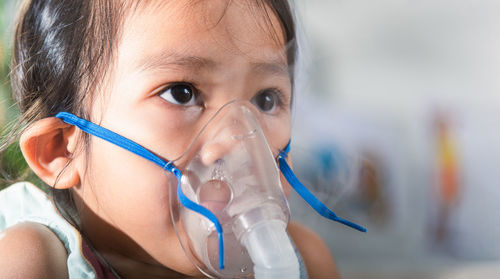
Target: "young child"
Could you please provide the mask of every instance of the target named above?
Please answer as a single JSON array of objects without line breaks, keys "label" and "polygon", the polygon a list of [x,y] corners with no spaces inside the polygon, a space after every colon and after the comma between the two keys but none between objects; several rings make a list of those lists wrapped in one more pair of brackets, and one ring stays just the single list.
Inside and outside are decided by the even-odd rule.
[{"label": "young child", "polygon": [[[0,268],[3,278],[140,278],[219,277],[209,261],[222,270],[238,267],[229,256],[204,261],[196,249],[197,231],[190,232],[190,223],[208,228],[220,239],[204,251],[231,253],[232,247],[224,217],[240,195],[238,191],[226,185],[239,171],[256,178],[255,170],[269,162],[256,163],[261,157],[252,153],[269,154],[284,161],[290,136],[293,71],[296,49],[294,23],[287,1],[247,0],[174,1],[32,0],[24,3],[17,23],[11,76],[14,95],[20,107],[25,128],[21,133],[19,143],[28,165],[44,182],[53,188],[50,198],[29,183],[16,183],[0,193]],[[338,278],[332,256],[322,240],[310,230],[291,221],[287,227],[297,258],[302,278]],[[247,143],[257,141],[259,132],[263,134],[263,152],[254,145],[244,163],[251,167],[227,171],[239,157],[229,163],[221,159],[233,151],[232,141],[243,135]],[[195,182],[194,175],[208,162],[217,164],[208,183]],[[279,201],[280,186],[268,190],[277,197],[278,211],[265,214],[288,217],[286,202]],[[283,175],[277,174],[285,193],[289,193],[290,187]],[[274,167],[263,169],[275,176],[276,160]],[[191,192],[184,185],[199,186]],[[244,276],[250,276],[244,267],[241,271]],[[251,126],[250,132],[246,133],[245,123]],[[189,215],[198,208],[202,213]]]}]

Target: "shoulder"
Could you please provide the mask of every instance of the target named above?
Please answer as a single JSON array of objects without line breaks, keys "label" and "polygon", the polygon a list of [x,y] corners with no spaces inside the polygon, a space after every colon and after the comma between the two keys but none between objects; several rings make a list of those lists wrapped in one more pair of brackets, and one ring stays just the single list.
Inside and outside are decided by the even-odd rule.
[{"label": "shoulder", "polygon": [[67,253],[65,247],[56,235],[48,228],[40,224],[29,222],[18,224],[0,233],[0,270],[2,270],[2,278],[68,278],[68,273],[66,264],[67,258]]},{"label": "shoulder", "polygon": [[310,279],[325,278],[340,278],[340,277],[336,268],[333,257],[329,249],[318,234],[304,226],[295,222],[290,222],[287,230],[301,255],[306,266],[308,274]]}]

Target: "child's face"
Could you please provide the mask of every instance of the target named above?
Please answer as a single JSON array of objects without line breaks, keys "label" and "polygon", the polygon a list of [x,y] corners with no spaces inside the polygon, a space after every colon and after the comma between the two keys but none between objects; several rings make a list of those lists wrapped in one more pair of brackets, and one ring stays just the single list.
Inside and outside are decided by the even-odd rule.
[{"label": "child's face", "polygon": [[[185,1],[170,1],[162,5],[147,4],[130,13],[125,21],[112,68],[101,93],[93,105],[90,120],[135,141],[165,159],[174,159],[180,156],[200,129],[221,106],[232,100],[245,100],[255,108],[269,143],[274,153],[287,144],[290,136],[290,113],[291,83],[288,71],[285,47],[279,20],[270,12],[270,17],[273,28],[266,23],[264,12],[242,1],[212,1],[189,4]],[[114,238],[106,233],[105,226],[96,225],[82,216],[84,230],[94,242],[97,236],[107,242],[108,249],[144,262],[159,263],[182,273],[195,274],[196,270],[186,257],[178,242],[170,217],[169,206],[169,184],[163,170],[150,162],[111,144],[92,137],[88,161],[83,162],[84,156],[79,157],[82,186],[76,190],[96,216],[123,232],[126,238]],[[227,2],[231,3],[226,9]]]}]

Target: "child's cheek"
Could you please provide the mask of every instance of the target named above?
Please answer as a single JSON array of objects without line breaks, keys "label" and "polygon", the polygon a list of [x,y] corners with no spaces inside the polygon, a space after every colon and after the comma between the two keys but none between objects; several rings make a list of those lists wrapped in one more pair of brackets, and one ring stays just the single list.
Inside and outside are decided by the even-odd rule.
[{"label": "child's cheek", "polygon": [[99,158],[92,158],[93,163],[91,174],[93,178],[96,195],[101,211],[112,221],[118,224],[114,225],[131,227],[132,231],[136,227],[147,227],[151,229],[156,226],[167,226],[169,222],[169,205],[168,201],[169,185],[167,176],[162,169],[150,162],[120,148],[101,141],[94,145],[96,152],[91,156]]}]

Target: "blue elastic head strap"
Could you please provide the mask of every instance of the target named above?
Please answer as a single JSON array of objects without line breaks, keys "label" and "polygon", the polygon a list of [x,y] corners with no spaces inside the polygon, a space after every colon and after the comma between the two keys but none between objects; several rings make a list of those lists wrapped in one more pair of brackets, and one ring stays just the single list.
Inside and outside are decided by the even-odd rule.
[{"label": "blue elastic head strap", "polygon": [[278,157],[279,168],[287,180],[296,192],[317,212],[322,216],[326,218],[343,224],[362,232],[367,232],[366,228],[360,226],[354,223],[339,217],[331,210],[327,207],[310,192],[297,178],[287,163],[286,158],[290,150],[290,140],[285,148],[285,149],[281,151]]},{"label": "blue elastic head strap", "polygon": [[223,232],[222,227],[216,216],[210,211],[204,207],[192,201],[187,197],[184,194],[181,187],[181,179],[182,175],[180,170],[175,167],[172,163],[163,160],[142,146],[128,139],[105,128],[66,112],[59,112],[56,117],[67,123],[75,126],[87,133],[102,139],[125,149],[154,163],[164,169],[174,174],[177,179],[177,195],[179,200],[183,206],[202,215],[211,221],[214,225],[217,231],[219,244],[219,268],[224,270],[224,251]]},{"label": "blue elastic head strap", "polygon": [[[123,148],[154,163],[164,169],[174,174],[177,179],[177,196],[181,204],[185,207],[200,214],[210,220],[214,225],[217,231],[219,246],[219,268],[224,270],[224,252],[223,229],[218,219],[211,211],[189,199],[182,191],[181,184],[182,173],[171,162],[165,161],[140,145],[124,137],[105,128],[66,112],[60,112],[55,116],[66,123],[73,125],[85,132]],[[366,232],[365,228],[339,217],[316,198],[296,177],[286,161],[290,148],[290,141],[285,148],[278,156],[279,168],[287,180],[298,194],[316,211],[324,217],[351,227],[360,231]]]}]

